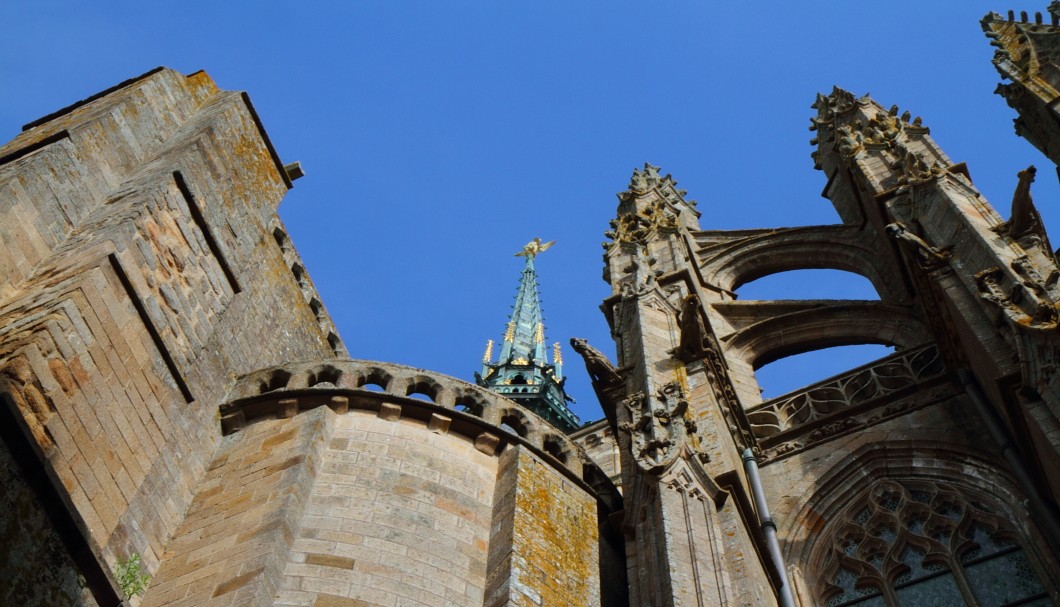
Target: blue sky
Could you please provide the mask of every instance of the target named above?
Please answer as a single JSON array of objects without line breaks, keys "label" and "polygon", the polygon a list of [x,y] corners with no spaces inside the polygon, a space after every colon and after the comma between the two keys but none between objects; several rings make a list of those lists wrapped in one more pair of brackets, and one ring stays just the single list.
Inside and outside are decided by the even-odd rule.
[{"label": "blue sky", "polygon": [[[1033,194],[1049,228],[1060,223],[1054,167],[1011,129],[1014,113],[992,91],[999,80],[978,21],[988,10],[1044,10],[1046,2],[1016,6],[975,1],[866,3],[544,2],[256,2],[0,2],[0,83],[0,138],[13,138],[22,124],[161,64],[188,73],[204,68],[224,89],[248,91],[283,161],[301,161],[306,171],[279,210],[353,357],[394,361],[472,379],[487,340],[501,338],[523,261],[512,255],[536,235],[558,243],[537,261],[549,342],[580,336],[613,353],[599,303],[610,292],[601,278],[602,234],[633,168],[650,161],[672,174],[699,204],[703,228],[726,229],[834,223],[839,219],[821,193],[825,176],[811,168],[808,124],[815,93],[840,86],[919,115],[951,159],[968,162],[974,182],[1007,218],[1016,172],[1032,163],[1040,167]],[[867,281],[824,273],[791,273],[747,285],[740,297],[875,297]],[[862,360],[846,353],[770,365],[763,373],[767,395],[814,380]],[[583,421],[600,417],[579,360],[565,347],[569,390]]]}]

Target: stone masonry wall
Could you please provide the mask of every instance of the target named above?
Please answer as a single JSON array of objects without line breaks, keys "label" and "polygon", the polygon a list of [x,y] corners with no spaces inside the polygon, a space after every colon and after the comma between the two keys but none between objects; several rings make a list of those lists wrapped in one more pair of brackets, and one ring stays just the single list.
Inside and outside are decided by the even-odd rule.
[{"label": "stone masonry wall", "polygon": [[497,472],[497,458],[477,450],[471,440],[431,430],[414,420],[385,420],[369,412],[352,411],[338,418],[291,552],[276,606],[352,607],[367,605],[468,606],[482,606],[494,486]]},{"label": "stone masonry wall", "polygon": [[321,466],[334,425],[334,414],[326,407],[288,419],[263,422],[225,439],[204,480],[142,603],[143,607],[172,606],[272,605],[304,512],[310,488]]},{"label": "stone masonry wall", "polygon": [[570,437],[581,447],[592,460],[617,486],[621,486],[621,465],[619,451],[617,442],[606,419],[586,425],[572,433]]},{"label": "stone masonry wall", "polygon": [[5,548],[0,556],[0,605],[52,605],[98,607],[90,593],[85,589],[77,567],[72,561],[58,534],[8,448],[0,443],[0,540]]},{"label": "stone masonry wall", "polygon": [[489,557],[487,607],[516,606],[520,607],[561,605],[573,607],[599,605],[600,583],[598,565],[598,531],[595,499],[564,478],[524,447],[519,446],[502,453],[493,513],[493,526]]},{"label": "stone masonry wall", "polygon": [[327,313],[312,309],[275,232],[281,231],[274,210],[290,185],[245,95],[220,91],[203,72],[186,76],[161,68],[34,124],[0,150],[0,390],[9,396],[42,469],[68,499],[69,517],[81,530],[101,568],[110,572],[117,560],[139,553],[149,573],[155,571],[207,468],[220,438],[216,408],[236,376],[284,361],[330,355],[334,350],[319,318]]}]

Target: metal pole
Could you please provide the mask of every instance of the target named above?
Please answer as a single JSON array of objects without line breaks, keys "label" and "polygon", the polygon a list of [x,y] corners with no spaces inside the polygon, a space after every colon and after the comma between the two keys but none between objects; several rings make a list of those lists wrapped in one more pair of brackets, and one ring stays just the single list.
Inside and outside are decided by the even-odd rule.
[{"label": "metal pole", "polygon": [[770,515],[764,492],[759,474],[757,461],[754,456],[752,451],[749,447],[742,452],[742,457],[751,491],[760,522],[760,527],[765,536],[771,558],[781,577],[781,585],[779,589],[779,607],[795,607],[793,595],[777,537],[777,528]]}]

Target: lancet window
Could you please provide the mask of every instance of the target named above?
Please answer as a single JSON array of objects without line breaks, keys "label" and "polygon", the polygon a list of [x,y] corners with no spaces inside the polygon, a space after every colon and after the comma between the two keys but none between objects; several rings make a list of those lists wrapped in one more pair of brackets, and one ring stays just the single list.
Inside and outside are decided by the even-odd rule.
[{"label": "lancet window", "polygon": [[884,480],[878,482],[842,512],[829,536],[831,544],[825,558],[818,595],[820,604],[832,607],[886,607],[931,605],[937,607],[1033,607],[1053,605],[1043,584],[1032,567],[1011,524],[1001,513],[945,484],[924,480]]}]

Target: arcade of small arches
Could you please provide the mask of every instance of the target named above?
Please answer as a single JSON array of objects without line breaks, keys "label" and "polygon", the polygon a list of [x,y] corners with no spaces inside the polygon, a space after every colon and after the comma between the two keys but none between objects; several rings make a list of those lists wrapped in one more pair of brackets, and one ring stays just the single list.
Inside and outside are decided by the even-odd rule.
[{"label": "arcade of small arches", "polygon": [[485,453],[495,453],[511,442],[524,444],[551,458],[559,469],[578,481],[597,487],[597,491],[613,492],[615,488],[597,485],[606,477],[572,440],[536,415],[492,391],[446,376],[396,364],[343,359],[335,359],[322,362],[294,364],[260,370],[240,378],[220,409],[223,433],[232,434],[253,421],[286,417],[321,406],[328,406],[340,414],[350,410],[375,411],[381,418],[417,420],[436,432],[442,426],[446,432],[465,436]]}]

